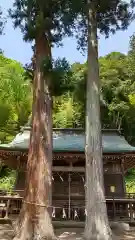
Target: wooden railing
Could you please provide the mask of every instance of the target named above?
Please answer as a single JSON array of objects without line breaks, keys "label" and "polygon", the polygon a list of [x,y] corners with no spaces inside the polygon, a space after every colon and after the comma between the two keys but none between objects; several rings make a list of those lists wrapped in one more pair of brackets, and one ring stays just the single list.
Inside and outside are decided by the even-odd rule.
[{"label": "wooden railing", "polygon": [[115,195],[112,195],[108,196],[110,195],[106,196],[106,199],[111,198],[119,199],[117,198],[126,199],[135,199],[135,193],[125,193],[124,195],[118,194],[114,196]]},{"label": "wooden railing", "polygon": [[[122,220],[130,222],[135,222],[135,193],[129,193],[131,194],[126,194],[123,198],[110,196],[106,197],[106,200],[108,215],[111,220]],[[17,192],[11,193],[13,194],[5,193],[4,195],[0,195],[0,218],[3,218],[8,219],[18,215],[22,206],[22,202],[23,198],[19,196]],[[52,219],[56,221],[67,220],[79,221],[83,221],[85,220],[85,216],[87,213],[84,206],[73,206],[71,203],[70,210],[68,204],[62,205],[64,206],[53,206],[52,209]]]},{"label": "wooden railing", "polygon": [[0,217],[3,218],[8,218],[11,216],[9,215],[15,214],[19,214],[22,204],[22,198],[17,196],[9,196],[11,195],[1,196],[0,194],[0,215],[1,215]]}]

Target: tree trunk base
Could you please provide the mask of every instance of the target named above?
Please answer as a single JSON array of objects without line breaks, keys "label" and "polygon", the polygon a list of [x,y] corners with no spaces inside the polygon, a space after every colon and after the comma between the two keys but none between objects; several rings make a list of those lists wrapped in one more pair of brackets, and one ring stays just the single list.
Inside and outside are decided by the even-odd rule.
[{"label": "tree trunk base", "polygon": [[110,240],[114,239],[112,237],[112,232],[109,226],[107,226],[102,224],[99,226],[100,225],[96,226],[95,224],[95,227],[93,229],[88,227],[87,228],[86,230],[85,228],[84,239],[85,240]]},{"label": "tree trunk base", "polygon": [[42,214],[41,212],[39,217],[38,215],[38,218],[34,220],[30,219],[29,215],[26,211],[25,214],[22,219],[21,216],[15,227],[15,236],[13,240],[55,240],[57,239],[55,236],[51,222],[47,211],[44,212],[44,210]]}]

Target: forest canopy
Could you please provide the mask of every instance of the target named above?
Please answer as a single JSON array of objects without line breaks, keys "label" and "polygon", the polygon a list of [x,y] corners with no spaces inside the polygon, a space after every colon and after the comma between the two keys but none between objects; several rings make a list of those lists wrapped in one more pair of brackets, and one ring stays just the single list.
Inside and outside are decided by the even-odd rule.
[{"label": "forest canopy", "polygon": [[[105,105],[105,109],[101,115],[102,119],[102,126],[105,128],[111,127],[121,129],[127,139],[131,144],[135,144],[135,128],[134,124],[135,112],[135,72],[134,67],[135,63],[134,48],[135,37],[132,35],[129,47],[129,53],[126,55],[119,52],[113,52],[103,57],[99,57],[101,86],[101,98]],[[1,114],[0,123],[0,141],[6,142],[19,132],[21,126],[26,124],[31,113],[32,93],[32,84],[28,74],[26,74],[26,69],[19,63],[13,60],[6,58],[2,53],[0,56],[0,110]],[[81,64],[77,62],[71,65],[65,60],[58,61],[59,73],[55,72],[54,77],[64,89],[60,89],[57,84],[53,84],[55,89],[53,89],[53,126],[59,128],[66,128],[85,127],[85,93],[86,89],[87,67],[87,63]]]}]

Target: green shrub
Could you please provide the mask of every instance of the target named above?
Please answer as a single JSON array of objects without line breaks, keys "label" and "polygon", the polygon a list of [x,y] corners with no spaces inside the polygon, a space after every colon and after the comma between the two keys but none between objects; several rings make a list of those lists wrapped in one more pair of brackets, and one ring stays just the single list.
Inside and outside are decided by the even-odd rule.
[{"label": "green shrub", "polygon": [[125,178],[126,184],[126,189],[128,193],[135,193],[135,169],[130,169],[132,170],[129,170]]},{"label": "green shrub", "polygon": [[5,168],[3,169],[5,170],[1,169],[0,174],[0,190],[2,190],[11,191],[13,188],[15,183],[16,177],[16,172],[15,170],[11,170],[7,168]]}]

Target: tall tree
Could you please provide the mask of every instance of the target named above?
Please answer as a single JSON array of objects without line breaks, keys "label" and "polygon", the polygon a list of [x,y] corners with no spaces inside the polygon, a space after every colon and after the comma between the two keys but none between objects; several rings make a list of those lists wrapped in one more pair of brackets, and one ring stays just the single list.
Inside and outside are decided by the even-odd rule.
[{"label": "tall tree", "polygon": [[88,69],[87,86],[86,123],[86,197],[86,212],[87,210],[85,229],[85,239],[100,239],[109,240],[112,238],[107,216],[106,206],[104,192],[103,174],[102,151],[101,129],[100,116],[100,82],[99,77],[98,54],[97,31],[97,21],[96,17],[97,9],[97,4],[92,1],[88,0]]},{"label": "tall tree", "polygon": [[111,240],[112,236],[108,221],[106,207],[104,192],[103,173],[102,150],[101,128],[100,117],[100,79],[99,75],[98,52],[98,35],[97,33],[98,27],[101,32],[106,34],[108,37],[111,30],[114,34],[117,29],[125,29],[129,24],[133,16],[133,12],[130,12],[130,7],[134,7],[134,1],[131,1],[129,4],[124,1],[116,1],[112,0],[103,2],[96,0],[87,0],[87,14],[86,28],[85,30],[88,34],[88,68],[87,85],[86,128],[86,210],[87,212],[85,228],[85,239],[89,240],[90,239]]},{"label": "tall tree", "polygon": [[51,82],[50,78],[52,70],[52,62],[51,49],[53,44],[57,44],[61,41],[63,36],[71,34],[70,26],[73,25],[75,16],[69,11],[71,2],[67,0],[62,1],[50,0],[45,1],[25,0],[20,1],[14,0],[13,8],[10,12],[10,16],[14,21],[14,27],[20,27],[23,33],[25,41],[34,41],[34,51],[35,55],[34,64],[33,97],[32,120],[32,126],[29,151],[27,165],[27,173],[25,195],[24,202],[17,227],[16,235],[15,239],[24,240],[29,240],[33,239],[37,240],[42,239],[46,239],[50,240],[54,238],[54,233],[51,221],[51,207],[52,203],[51,198],[51,191],[52,177],[51,178],[52,157],[52,100],[50,92],[50,86]]}]

